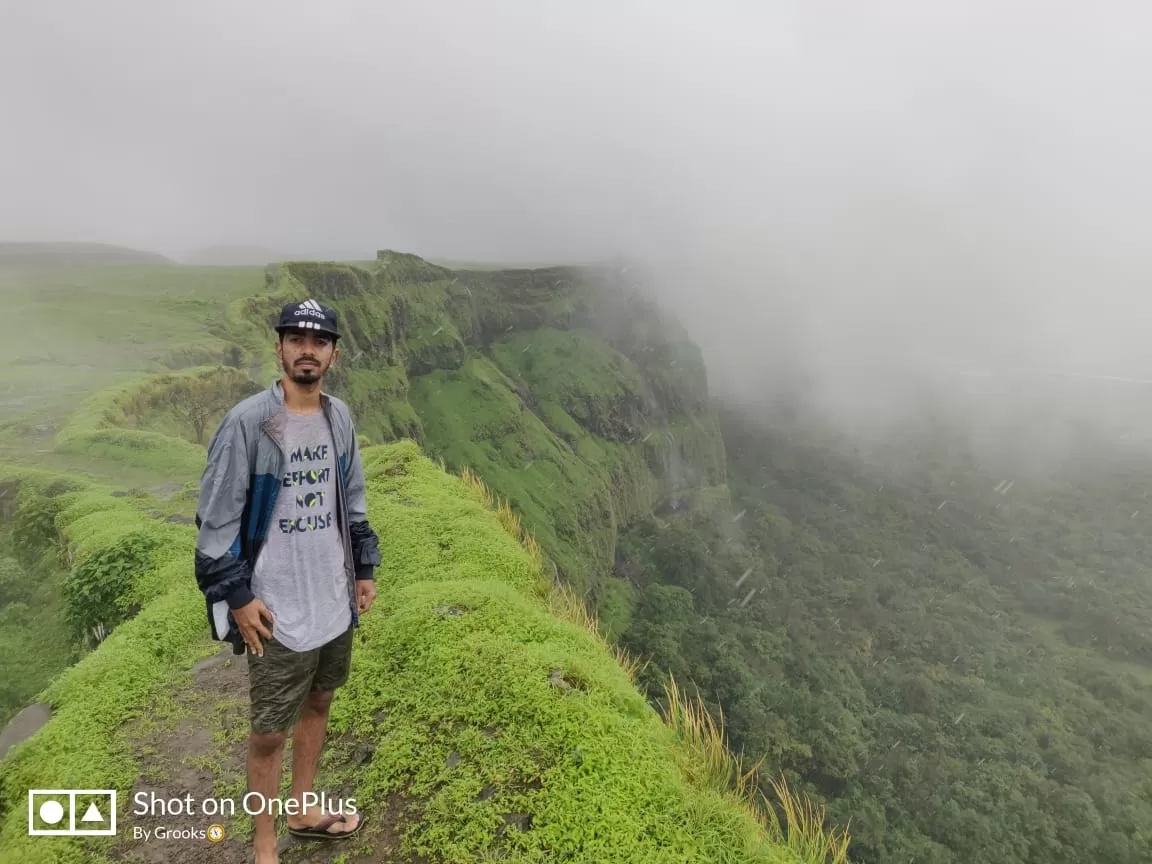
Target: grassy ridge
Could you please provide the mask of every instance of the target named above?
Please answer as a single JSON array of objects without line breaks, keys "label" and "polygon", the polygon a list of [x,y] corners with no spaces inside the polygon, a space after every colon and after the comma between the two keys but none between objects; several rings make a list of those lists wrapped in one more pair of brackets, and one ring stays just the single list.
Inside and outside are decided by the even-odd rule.
[{"label": "grassy ridge", "polygon": [[[439,471],[410,444],[372,450],[367,458],[370,499],[384,536],[397,538],[384,549],[385,616],[366,621],[363,665],[335,722],[350,730],[376,734],[389,753],[361,781],[382,795],[400,786],[427,801],[425,822],[413,834],[414,851],[464,861],[491,845],[491,836],[508,812],[530,817],[532,830],[505,833],[503,847],[510,860],[664,861],[787,860],[735,807],[725,822],[708,815],[723,807],[720,793],[691,786],[680,772],[676,741],[600,642],[581,625],[557,620],[548,606],[548,585],[538,564],[482,505],[482,493],[463,494],[457,480]],[[485,785],[495,790],[481,807],[474,801]],[[453,751],[462,757],[456,768],[444,767]],[[377,726],[371,718],[382,710],[386,719]]]},{"label": "grassy ridge", "polygon": [[[562,619],[537,554],[508,531],[516,518],[488,507],[486,492],[440,471],[410,442],[365,450],[371,516],[384,537],[379,604],[358,635],[352,679],[333,707],[332,730],[372,739],[378,755],[355,776],[360,801],[377,808],[394,791],[421,803],[421,816],[408,827],[407,848],[438,861],[474,861],[477,854],[503,853],[512,861],[799,861],[771,838],[732,796],[710,786],[691,749],[650,708],[602,642],[573,615]],[[132,591],[144,608],[42,694],[55,716],[40,733],[13,751],[0,768],[0,861],[88,862],[101,860],[96,838],[28,838],[25,832],[26,789],[50,787],[119,788],[126,795],[138,772],[118,728],[187,680],[191,663],[216,649],[205,637],[203,602],[187,572],[195,535],[190,527],[157,523],[105,490],[86,488],[64,494],[55,522],[76,565],[149,529],[162,533]],[[498,831],[510,812],[527,818],[528,831]],[[485,786],[492,795],[476,801]]]},{"label": "grassy ridge", "polygon": [[153,382],[155,376],[138,374],[120,384],[100,390],[84,400],[57,435],[54,444],[55,452],[83,457],[85,461],[113,463],[143,469],[161,478],[195,477],[203,467],[206,450],[186,440],[146,428],[132,428],[143,419],[139,414],[127,415],[125,411]]}]

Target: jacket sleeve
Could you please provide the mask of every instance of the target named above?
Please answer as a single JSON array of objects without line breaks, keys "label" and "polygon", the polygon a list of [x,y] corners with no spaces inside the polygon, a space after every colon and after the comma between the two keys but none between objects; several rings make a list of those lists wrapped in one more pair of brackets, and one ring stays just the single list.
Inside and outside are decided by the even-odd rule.
[{"label": "jacket sleeve", "polygon": [[250,472],[247,444],[242,423],[229,412],[209,443],[207,463],[201,479],[196,521],[199,530],[195,554],[195,571],[197,582],[209,605],[225,600],[229,609],[241,608],[253,599],[250,568],[242,556],[241,529],[248,491]]},{"label": "jacket sleeve", "polygon": [[348,485],[346,496],[351,543],[356,579],[374,579],[374,569],[380,565],[380,559],[378,538],[368,522],[367,515],[366,484],[359,444],[353,429],[349,457]]}]

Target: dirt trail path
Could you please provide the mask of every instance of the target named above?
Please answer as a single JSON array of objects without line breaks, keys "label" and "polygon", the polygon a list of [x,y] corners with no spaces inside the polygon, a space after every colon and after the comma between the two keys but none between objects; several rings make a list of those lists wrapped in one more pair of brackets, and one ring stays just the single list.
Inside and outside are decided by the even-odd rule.
[{"label": "dirt trail path", "polygon": [[[136,721],[127,733],[142,767],[140,776],[121,812],[126,814],[119,829],[120,841],[110,854],[111,860],[136,864],[246,864],[252,860],[250,840],[251,819],[243,810],[246,781],[248,718],[248,683],[246,659],[232,654],[230,645],[223,646],[221,652],[194,667],[192,685],[174,695],[174,703]],[[348,864],[427,864],[410,857],[396,857],[397,827],[394,812],[368,813],[366,825],[356,837],[342,841],[299,842],[287,834],[283,818],[278,820],[282,864],[327,864],[343,854]],[[326,785],[336,769],[345,768],[358,750],[349,743],[330,739],[318,773],[316,790],[335,798],[357,794],[351,788]],[[155,807],[153,813],[135,816],[137,796],[142,793],[146,801],[190,798],[198,810],[193,816]],[[235,815],[204,815],[202,803],[209,798],[234,801]],[[292,752],[290,740],[284,752],[282,798],[288,796]],[[224,825],[225,837],[221,842],[211,842],[203,836],[212,824]],[[157,831],[197,831],[199,836],[158,838]]]},{"label": "dirt trail path", "polygon": [[49,706],[39,703],[35,703],[25,708],[12,718],[0,733],[0,759],[4,758],[8,750],[28,739],[47,723],[51,718],[51,711]]}]

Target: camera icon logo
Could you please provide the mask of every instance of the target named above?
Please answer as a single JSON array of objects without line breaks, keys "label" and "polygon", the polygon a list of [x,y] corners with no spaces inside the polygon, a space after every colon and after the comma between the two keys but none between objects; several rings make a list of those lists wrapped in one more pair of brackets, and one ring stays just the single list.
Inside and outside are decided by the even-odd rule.
[{"label": "camera icon logo", "polygon": [[116,832],[116,790],[66,789],[39,789],[28,791],[28,832],[30,836],[114,836]]}]

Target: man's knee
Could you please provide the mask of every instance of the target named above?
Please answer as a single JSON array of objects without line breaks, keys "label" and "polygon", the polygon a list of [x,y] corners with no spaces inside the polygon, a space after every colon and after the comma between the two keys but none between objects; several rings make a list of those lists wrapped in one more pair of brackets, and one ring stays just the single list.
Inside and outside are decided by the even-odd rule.
[{"label": "man's knee", "polygon": [[319,712],[326,712],[329,708],[334,695],[334,690],[317,690],[309,693],[307,701],[307,709]]},{"label": "man's knee", "polygon": [[253,731],[250,735],[250,745],[255,755],[266,757],[273,755],[276,751],[283,747],[287,736],[287,731],[263,732],[257,732]]}]

